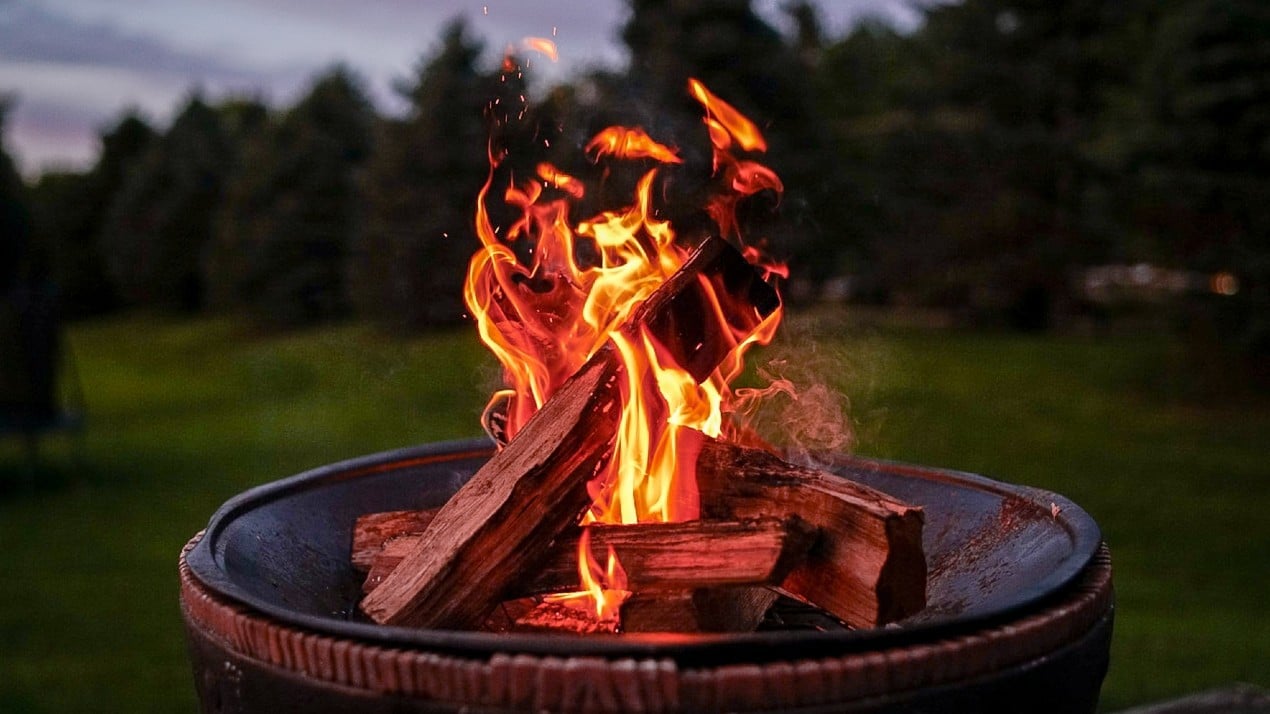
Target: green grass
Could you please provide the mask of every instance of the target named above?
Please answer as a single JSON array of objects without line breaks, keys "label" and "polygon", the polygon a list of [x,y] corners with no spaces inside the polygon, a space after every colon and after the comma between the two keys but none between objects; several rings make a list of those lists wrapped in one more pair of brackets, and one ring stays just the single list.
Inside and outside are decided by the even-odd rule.
[{"label": "green grass", "polygon": [[277,337],[256,337],[229,321],[162,323],[137,319],[81,326],[70,335],[90,413],[80,466],[72,449],[55,444],[45,460],[50,466],[34,486],[24,486],[19,449],[10,443],[0,456],[0,539],[0,711],[194,712],[193,690],[179,624],[174,560],[181,546],[225,499],[246,488],[334,460],[412,443],[474,435],[487,386],[497,375],[467,331],[410,342],[389,341],[364,328],[341,327]]},{"label": "green grass", "polygon": [[[0,712],[190,712],[196,707],[178,618],[175,554],[223,500],[248,487],[334,460],[413,443],[475,435],[477,416],[497,373],[468,330],[400,341],[352,325],[278,336],[259,336],[228,320],[176,322],[137,317],[78,326],[71,336],[90,412],[81,454],[63,443],[50,443],[35,484],[27,483],[16,443],[0,446]],[[818,329],[815,340],[796,340],[791,365],[821,364],[832,388],[849,397],[860,453],[963,469],[1063,492],[1095,515],[1113,549],[1119,603],[1111,673],[1103,692],[1109,710],[1238,679],[1270,686],[1264,663],[1270,661],[1270,518],[1265,517],[1270,479],[1263,442],[1270,431],[1270,407],[1253,403],[1196,405],[1152,389],[1172,349],[1162,339],[1036,337]]]},{"label": "green grass", "polygon": [[849,355],[852,343],[864,349],[859,368],[838,381],[841,390],[853,396],[853,417],[862,428],[857,450],[870,455],[940,465],[1058,491],[1078,503],[1098,520],[1114,558],[1117,610],[1111,669],[1103,693],[1103,709],[1112,710],[1238,680],[1270,685],[1270,500],[1270,463],[1266,462],[1270,407],[1263,402],[1195,404],[1153,386],[1177,381],[1169,375],[1175,348],[1160,338],[1123,338],[1101,341],[1074,338],[952,334],[927,332],[860,339],[859,334],[826,340]]}]

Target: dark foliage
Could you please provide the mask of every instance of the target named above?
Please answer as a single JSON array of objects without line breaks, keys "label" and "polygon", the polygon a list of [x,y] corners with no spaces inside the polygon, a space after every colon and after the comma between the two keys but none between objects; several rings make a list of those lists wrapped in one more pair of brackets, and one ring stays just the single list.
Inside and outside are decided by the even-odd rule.
[{"label": "dark foliage", "polygon": [[[743,208],[748,240],[766,240],[774,253],[789,258],[798,281],[792,297],[814,298],[830,278],[850,299],[949,308],[971,323],[1039,330],[1108,307],[1092,305],[1073,279],[1089,264],[1146,262],[1205,275],[1229,271],[1239,285],[1235,295],[1180,295],[1168,299],[1193,343],[1266,359],[1270,268],[1270,89],[1270,14],[1258,0],[1193,0],[1039,3],[987,0],[929,4],[920,27],[906,34],[866,19],[841,37],[826,37],[812,2],[792,0],[780,31],[745,0],[632,0],[620,36],[630,52],[629,68],[579,76],[526,103],[526,76],[517,66],[498,67],[460,20],[451,22],[399,91],[408,108],[401,116],[377,117],[345,69],[326,75],[293,107],[274,112],[258,102],[188,103],[170,128],[157,137],[137,118],[126,118],[104,135],[101,162],[86,174],[48,174],[32,187],[35,240],[52,255],[68,309],[77,316],[123,304],[242,307],[284,324],[357,314],[411,328],[462,321],[461,284],[471,251],[475,194],[490,176],[487,150],[502,158],[491,184],[496,192],[543,159],[585,179],[605,172],[580,151],[590,136],[611,123],[636,124],[681,150],[686,164],[663,171],[666,193],[689,198],[665,212],[689,236],[716,229],[692,200],[709,182],[710,160],[698,106],[684,92],[692,76],[757,121],[771,146],[764,160],[780,172],[788,190],[780,202],[760,193]],[[633,179],[618,168],[588,194],[580,215],[608,207]]]},{"label": "dark foliage", "polygon": [[114,284],[109,277],[99,238],[109,207],[125,181],[128,172],[154,139],[154,130],[134,113],[125,116],[103,134],[101,155],[94,167],[86,173],[52,172],[43,174],[32,189],[32,210],[38,230],[38,241],[52,253],[56,280],[61,294],[63,314],[72,319],[108,312],[119,304],[119,297]]},{"label": "dark foliage", "polygon": [[[0,294],[6,294],[17,282],[34,268],[36,250],[31,237],[30,218],[26,190],[13,162],[4,146],[0,144]],[[3,129],[9,105],[5,97],[0,97],[0,130]]]},{"label": "dark foliage", "polygon": [[217,215],[215,241],[208,247],[203,276],[213,304],[245,307],[267,321],[285,325],[302,324],[344,315],[350,310],[345,274],[352,237],[362,214],[356,183],[357,171],[371,153],[373,112],[358,82],[346,68],[337,67],[317,79],[307,94],[291,109],[266,127],[264,116],[250,119],[253,129],[242,143],[242,156],[230,178]]},{"label": "dark foliage", "polygon": [[203,306],[204,293],[199,260],[212,235],[212,218],[218,206],[232,162],[233,146],[218,113],[197,96],[189,100],[169,129],[137,159],[109,208],[99,240],[108,271],[127,305],[151,305],[193,311]]},{"label": "dark foliage", "polygon": [[419,63],[414,77],[397,88],[410,107],[406,117],[380,121],[378,150],[368,163],[363,181],[367,221],[359,234],[351,265],[353,294],[361,311],[381,321],[414,327],[452,323],[462,319],[461,288],[466,259],[476,242],[471,233],[473,200],[486,175],[484,107],[492,100],[490,81],[477,67],[481,48],[461,21],[453,21],[442,33],[440,48]]}]

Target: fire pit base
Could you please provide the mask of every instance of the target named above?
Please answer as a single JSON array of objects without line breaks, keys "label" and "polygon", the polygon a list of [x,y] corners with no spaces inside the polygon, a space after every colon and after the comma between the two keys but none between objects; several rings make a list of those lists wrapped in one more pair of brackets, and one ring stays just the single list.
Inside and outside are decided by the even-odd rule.
[{"label": "fire pit base", "polygon": [[[582,637],[409,630],[368,625],[343,603],[355,602],[358,584],[347,562],[347,532],[357,513],[433,505],[451,492],[483,457],[485,446],[470,443],[421,447],[337,464],[257,489],[226,504],[180,555],[181,606],[203,712],[718,712],[1094,712],[1107,665],[1114,608],[1110,558],[1091,519],[1062,496],[939,469],[844,459],[841,469],[927,506],[928,609],[894,627],[844,632],[766,632],[734,636],[642,635]],[[410,494],[411,502],[398,505],[394,489]]]},{"label": "fire pit base", "polygon": [[479,660],[390,648],[328,637],[281,625],[222,600],[199,585],[182,561],[182,607],[198,693],[204,714],[319,712],[358,714],[430,712],[816,712],[1020,712],[1064,714],[1094,711],[1107,667],[1113,616],[1110,557],[1104,547],[1071,589],[1049,606],[1028,616],[945,639],[835,657],[680,669],[672,660],[505,655]]}]

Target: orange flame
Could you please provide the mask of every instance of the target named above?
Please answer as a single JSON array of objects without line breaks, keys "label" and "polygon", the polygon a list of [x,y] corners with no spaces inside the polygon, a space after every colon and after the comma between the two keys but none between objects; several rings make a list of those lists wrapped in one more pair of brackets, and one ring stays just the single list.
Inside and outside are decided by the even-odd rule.
[{"label": "orange flame", "polygon": [[[483,341],[501,361],[508,389],[497,391],[487,410],[501,415],[503,436],[510,440],[553,392],[605,343],[612,341],[623,363],[622,408],[615,447],[599,476],[587,485],[593,501],[582,522],[620,523],[685,521],[698,517],[694,454],[683,454],[685,429],[724,437],[738,428],[723,418],[732,395],[727,383],[743,370],[743,355],[750,345],[769,343],[781,318],[780,309],[768,317],[753,335],[731,335],[735,346],[719,368],[700,384],[646,333],[628,335],[618,330],[639,304],[682,265],[690,250],[679,242],[669,221],[658,218],[654,189],[663,165],[683,163],[676,150],[653,139],[642,128],[613,126],[598,133],[584,148],[592,161],[650,159],[659,163],[639,178],[631,205],[574,222],[569,214],[587,192],[582,182],[547,163],[539,163],[532,179],[510,183],[502,192],[504,205],[520,213],[502,232],[494,226],[487,207],[501,158],[490,151],[490,174],[478,197],[475,220],[481,247],[470,261],[464,296]],[[702,103],[714,155],[715,189],[703,208],[726,237],[741,241],[734,213],[738,201],[757,192],[783,190],[778,176],[757,162],[734,158],[729,148],[762,151],[766,145],[754,124],[693,79],[688,91]],[[612,551],[604,568],[594,556],[584,535],[579,553],[579,576],[601,619],[614,616],[624,594],[625,574]],[[765,261],[757,247],[744,246],[744,255],[772,274],[786,275],[783,266]],[[512,250],[513,243],[528,240],[531,250]]]},{"label": "orange flame", "polygon": [[578,552],[578,566],[584,593],[588,594],[594,603],[596,618],[601,621],[616,620],[621,603],[625,598],[626,576],[611,545],[608,550],[607,567],[602,571],[594,557],[590,545],[590,530],[583,529]]},{"label": "orange flame", "polygon": [[689,93],[705,107],[707,114],[704,120],[709,128],[712,140],[719,149],[726,150],[731,141],[719,140],[725,135],[736,141],[746,151],[766,151],[766,142],[755,125],[732,106],[715,96],[698,80],[689,78]]},{"label": "orange flame", "polygon": [[612,126],[601,131],[589,142],[585,149],[588,154],[593,154],[591,159],[596,160],[606,155],[611,155],[618,158],[652,158],[663,163],[683,163],[674,150],[653,140],[639,127],[630,128],[617,126]]},{"label": "orange flame", "polygon": [[558,61],[558,55],[556,43],[549,39],[538,37],[526,37],[523,41],[525,48],[529,50],[538,52],[546,56],[553,62]]}]

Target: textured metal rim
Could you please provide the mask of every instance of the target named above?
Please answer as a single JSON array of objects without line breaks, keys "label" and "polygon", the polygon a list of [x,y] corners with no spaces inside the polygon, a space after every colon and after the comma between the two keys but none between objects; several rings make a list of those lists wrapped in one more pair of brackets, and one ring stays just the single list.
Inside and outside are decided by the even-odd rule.
[{"label": "textured metal rim", "polygon": [[871,650],[927,640],[1001,622],[1050,601],[1082,572],[1100,547],[1101,533],[1092,518],[1074,503],[1060,495],[1038,489],[1003,484],[975,474],[878,460],[836,457],[832,463],[899,474],[908,477],[956,484],[1058,507],[1073,544],[1073,556],[1017,596],[1013,606],[974,616],[957,615],[896,627],[828,632],[771,632],[681,635],[633,634],[616,637],[568,637],[540,634],[512,634],[384,626],[315,616],[279,606],[242,589],[225,573],[215,556],[215,541],[223,530],[239,514],[317,484],[345,480],[399,468],[489,455],[493,448],[486,440],[466,440],[431,444],[378,453],[320,467],[245,491],[226,502],[213,516],[203,536],[187,556],[192,576],[223,598],[241,603],[274,619],[307,630],[391,646],[408,646],[467,657],[485,657],[502,651],[540,655],[590,655],[600,657],[670,657],[682,665],[703,662],[773,660]]},{"label": "textured metal rim", "polygon": [[1045,657],[1088,632],[1111,613],[1113,602],[1110,555],[1103,545],[1075,583],[1047,608],[1000,624],[947,637],[825,657],[687,667],[668,657],[540,656],[506,651],[478,660],[414,648],[388,647],[315,633],[274,621],[212,592],[192,576],[186,557],[203,538],[202,532],[187,544],[180,557],[181,607],[187,624],[237,654],[321,681],[384,695],[509,710],[556,711],[729,711],[786,709],[858,701],[880,696],[965,682]]}]

